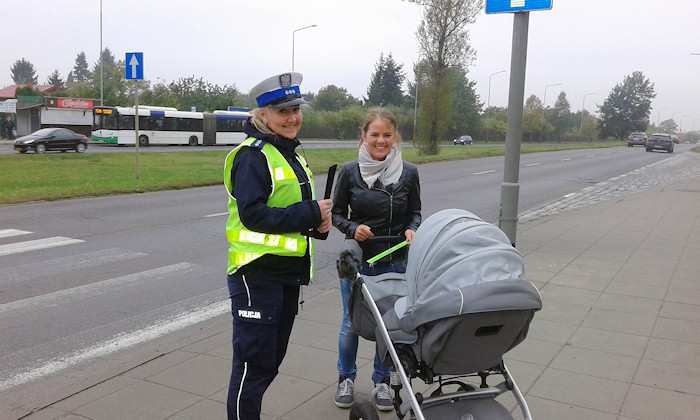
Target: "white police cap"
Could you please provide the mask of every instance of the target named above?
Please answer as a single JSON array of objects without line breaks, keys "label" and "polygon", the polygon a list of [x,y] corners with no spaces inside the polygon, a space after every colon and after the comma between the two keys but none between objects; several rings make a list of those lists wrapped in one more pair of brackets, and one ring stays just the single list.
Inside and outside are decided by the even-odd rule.
[{"label": "white police cap", "polygon": [[303,74],[296,72],[288,72],[266,78],[255,86],[250,91],[250,95],[255,97],[258,107],[267,106],[277,108],[306,104],[307,102],[302,98],[299,86],[303,79]]}]

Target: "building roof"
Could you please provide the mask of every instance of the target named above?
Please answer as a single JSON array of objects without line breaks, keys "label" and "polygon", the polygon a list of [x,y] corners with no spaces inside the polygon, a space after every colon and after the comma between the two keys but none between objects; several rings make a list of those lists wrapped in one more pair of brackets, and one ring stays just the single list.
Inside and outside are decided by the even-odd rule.
[{"label": "building roof", "polygon": [[[13,85],[0,89],[0,100],[4,100],[8,99],[15,98],[16,89],[24,87],[28,85]],[[42,93],[51,93],[59,89],[54,85],[32,85],[32,87]]]}]

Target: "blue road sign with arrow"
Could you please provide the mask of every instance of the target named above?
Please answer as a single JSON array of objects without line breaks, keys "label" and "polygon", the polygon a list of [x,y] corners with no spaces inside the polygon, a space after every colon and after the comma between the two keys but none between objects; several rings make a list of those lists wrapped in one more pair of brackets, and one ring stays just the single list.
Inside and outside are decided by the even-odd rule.
[{"label": "blue road sign with arrow", "polygon": [[132,52],[130,53],[126,53],[126,57],[125,61],[126,65],[125,72],[125,76],[126,80],[143,80],[143,52]]},{"label": "blue road sign with arrow", "polygon": [[486,13],[493,13],[516,12],[540,10],[548,10],[552,8],[552,0],[486,0]]}]

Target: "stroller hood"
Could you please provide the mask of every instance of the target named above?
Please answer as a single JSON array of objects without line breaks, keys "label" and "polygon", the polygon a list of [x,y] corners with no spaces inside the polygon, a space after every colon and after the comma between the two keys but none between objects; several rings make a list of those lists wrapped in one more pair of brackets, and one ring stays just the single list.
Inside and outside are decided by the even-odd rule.
[{"label": "stroller hood", "polygon": [[525,280],[525,270],[522,256],[511,244],[507,236],[497,227],[464,210],[448,209],[432,215],[420,226],[410,247],[406,274],[407,290],[405,296],[397,300],[392,314],[384,318],[394,341],[412,342],[417,337],[415,330],[421,325],[435,320],[464,314],[494,311],[532,309],[537,310],[541,308],[541,299],[537,290],[531,283]]}]

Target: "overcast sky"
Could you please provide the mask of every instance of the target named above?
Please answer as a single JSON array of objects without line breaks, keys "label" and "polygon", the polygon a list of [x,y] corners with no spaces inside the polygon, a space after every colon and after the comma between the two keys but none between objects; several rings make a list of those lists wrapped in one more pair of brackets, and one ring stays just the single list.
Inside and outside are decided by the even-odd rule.
[{"label": "overcast sky", "polygon": [[[102,0],[102,45],[109,48],[117,59],[123,60],[126,52],[143,51],[145,79],[169,83],[181,77],[196,76],[219,85],[234,85],[245,93],[262,78],[292,69],[292,45],[294,44],[294,68],[304,74],[302,92],[315,92],[332,83],[359,98],[364,97],[380,53],[391,53],[398,64],[403,64],[408,80],[413,80],[412,66],[419,58],[414,34],[421,19],[421,7],[405,0]],[[552,10],[530,12],[525,97],[537,95],[551,107],[561,91],[565,92],[574,112],[584,107],[594,113],[616,84],[635,71],[640,71],[655,84],[656,95],[650,117],[653,123],[674,117],[684,131],[700,127],[700,0],[553,0]],[[14,62],[24,57],[34,65],[41,85],[56,68],[65,80],[78,53],[85,52],[90,68],[98,58],[100,47],[100,0],[2,0],[2,51],[0,55],[0,87],[13,85],[10,70]],[[476,89],[484,105],[489,101],[489,76],[503,69],[507,71],[491,77],[490,105],[507,105],[513,23],[513,14],[486,15],[483,11],[468,31],[477,57],[469,68],[468,78],[477,82]],[[318,26],[297,32],[292,43],[294,30],[311,25]]]}]

